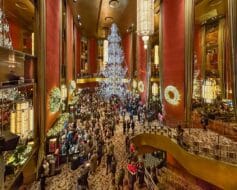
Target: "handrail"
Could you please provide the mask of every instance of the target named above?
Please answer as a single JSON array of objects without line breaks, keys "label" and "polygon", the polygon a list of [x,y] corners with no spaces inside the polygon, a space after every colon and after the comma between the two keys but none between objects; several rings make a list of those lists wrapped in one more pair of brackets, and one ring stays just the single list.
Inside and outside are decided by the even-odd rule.
[{"label": "handrail", "polygon": [[[197,128],[182,128],[184,132],[182,136],[179,136],[177,132],[177,128],[171,128],[166,126],[154,125],[150,125],[148,126],[144,126],[142,129],[141,127],[139,133],[157,134],[162,135],[167,137],[187,151],[193,154],[202,156],[207,157],[211,159],[215,159],[221,161],[226,162],[230,164],[237,164],[237,142],[229,140],[228,138],[228,143],[225,143],[225,140],[227,140],[227,138],[221,135],[213,133],[209,131],[204,131],[203,129]],[[197,134],[199,133],[203,133],[203,135],[208,134],[208,132],[210,133],[208,137],[212,137],[213,142],[211,140],[209,145],[206,141],[197,138]]]},{"label": "handrail", "polygon": [[154,182],[150,174],[145,167],[145,182],[147,186],[148,189],[151,190],[159,190],[157,186]]},{"label": "handrail", "polygon": [[223,189],[228,189],[233,190],[237,188],[237,181],[233,180],[233,176],[237,176],[237,169],[236,165],[229,164],[205,157],[195,155],[185,150],[170,138],[164,135],[158,134],[148,134],[145,133],[134,136],[131,140],[137,147],[138,150],[144,146],[148,146],[156,149],[160,149],[166,151],[172,155],[189,173],[195,176],[219,187]]}]

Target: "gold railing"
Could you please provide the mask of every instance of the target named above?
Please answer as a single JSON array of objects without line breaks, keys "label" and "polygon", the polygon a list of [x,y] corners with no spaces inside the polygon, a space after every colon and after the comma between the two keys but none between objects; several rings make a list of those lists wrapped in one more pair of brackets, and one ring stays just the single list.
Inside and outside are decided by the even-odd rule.
[{"label": "gold railing", "polygon": [[163,131],[157,132],[156,129],[156,134],[152,134],[144,133],[137,135],[132,138],[132,142],[137,146],[139,152],[139,147],[145,146],[149,146],[155,148],[163,150],[169,153],[185,168],[193,175],[198,177],[202,179],[223,189],[233,190],[237,189],[237,181],[233,179],[233,176],[237,176],[237,165],[234,165],[205,157],[193,154],[194,153],[189,152],[179,145],[178,145],[174,139],[168,136],[168,132]]}]

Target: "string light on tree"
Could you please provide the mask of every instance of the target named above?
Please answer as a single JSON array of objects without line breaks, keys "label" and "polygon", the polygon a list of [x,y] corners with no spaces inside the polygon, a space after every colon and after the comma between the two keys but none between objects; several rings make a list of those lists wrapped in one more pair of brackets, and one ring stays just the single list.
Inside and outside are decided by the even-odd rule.
[{"label": "string light on tree", "polygon": [[118,29],[116,24],[112,24],[110,36],[109,34],[108,38],[108,43],[109,41],[108,48],[108,58],[107,63],[101,73],[105,79],[100,83],[100,93],[105,99],[109,98],[113,95],[117,95],[118,97],[123,98],[126,94],[127,89],[126,86],[126,82],[125,78],[127,70],[122,67],[122,64],[124,60],[124,54],[120,44],[121,42],[121,38],[118,33]]}]

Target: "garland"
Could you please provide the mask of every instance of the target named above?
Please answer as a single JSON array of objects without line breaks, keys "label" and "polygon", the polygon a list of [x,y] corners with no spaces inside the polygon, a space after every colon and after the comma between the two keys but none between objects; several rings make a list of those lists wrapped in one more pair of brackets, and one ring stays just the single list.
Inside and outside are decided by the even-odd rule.
[{"label": "garland", "polygon": [[[178,105],[180,100],[180,96],[179,92],[176,87],[169,85],[171,86],[167,86],[164,91],[164,96],[167,102],[173,105]],[[173,94],[173,96],[170,95]]]},{"label": "garland", "polygon": [[50,112],[55,112],[59,111],[61,103],[61,92],[59,88],[57,87],[56,87],[52,89],[50,93],[49,104]]},{"label": "garland", "polygon": [[139,92],[143,93],[144,91],[144,86],[143,81],[139,81],[138,84],[138,88]]}]

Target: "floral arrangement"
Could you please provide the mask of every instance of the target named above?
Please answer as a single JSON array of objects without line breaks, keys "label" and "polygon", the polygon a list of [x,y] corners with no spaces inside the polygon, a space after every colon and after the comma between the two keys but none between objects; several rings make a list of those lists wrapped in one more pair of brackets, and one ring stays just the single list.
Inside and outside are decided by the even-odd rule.
[{"label": "floral arrangement", "polygon": [[65,114],[61,114],[60,117],[53,127],[48,131],[47,135],[48,137],[57,136],[63,129],[65,124],[69,119],[69,113],[63,113]]}]

